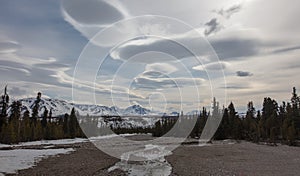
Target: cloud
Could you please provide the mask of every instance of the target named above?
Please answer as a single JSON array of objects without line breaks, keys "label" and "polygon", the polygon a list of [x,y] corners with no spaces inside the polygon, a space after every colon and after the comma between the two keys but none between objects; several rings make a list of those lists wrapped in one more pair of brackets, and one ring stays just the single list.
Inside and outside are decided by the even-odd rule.
[{"label": "cloud", "polygon": [[291,47],[288,47],[275,50],[270,53],[274,54],[278,54],[281,53],[288,52],[296,50],[299,50],[300,48],[300,46],[295,46]]},{"label": "cloud", "polygon": [[132,40],[127,42],[120,46],[116,49],[111,52],[110,55],[113,59],[119,59],[126,60],[134,58],[135,61],[147,63],[154,63],[162,61],[171,61],[175,59],[179,59],[192,55],[190,51],[186,48],[181,45],[180,39],[166,39],[154,37],[148,37],[144,38],[134,39]]},{"label": "cloud", "polygon": [[9,94],[11,94],[13,96],[23,96],[27,94],[27,91],[18,87],[13,87],[9,89]]},{"label": "cloud", "polygon": [[252,87],[240,85],[234,84],[230,84],[223,87],[221,87],[219,88],[226,89],[232,89],[237,90],[241,89],[241,90],[245,89],[249,89]]},{"label": "cloud", "polygon": [[17,42],[11,41],[7,41],[1,42],[0,40],[0,54],[8,53],[12,53],[15,52],[21,48],[21,47]]},{"label": "cloud", "polygon": [[153,78],[141,76],[139,77],[137,77],[134,79],[132,87],[136,89],[138,88],[153,89],[175,88],[181,87],[185,87],[202,85],[205,81],[204,79],[200,78],[191,78],[177,77],[173,78],[165,77]]},{"label": "cloud", "polygon": [[[0,60],[0,69],[2,69],[4,71],[18,71],[14,74],[20,73],[21,74],[30,75],[30,68],[24,64],[12,61],[4,60]],[[7,74],[6,76],[8,76]],[[9,76],[11,76],[10,74]]]},{"label": "cloud", "polygon": [[227,62],[222,61],[218,62],[214,62],[202,65],[200,65],[192,67],[195,70],[204,71],[209,70],[213,71],[215,70],[220,71],[218,70],[223,70],[230,66],[231,65]]},{"label": "cloud", "polygon": [[223,8],[219,10],[215,11],[216,13],[224,17],[225,18],[229,19],[232,15],[238,12],[242,9],[242,4],[236,4],[234,5],[229,7],[225,9],[226,8]]},{"label": "cloud", "polygon": [[237,71],[236,74],[238,77],[246,77],[253,76],[253,73],[252,73],[245,71]]},{"label": "cloud", "polygon": [[164,77],[164,76],[161,72],[155,71],[145,71],[143,74],[143,76],[151,78],[155,78]]},{"label": "cloud", "polygon": [[210,22],[205,23],[206,28],[205,29],[204,34],[205,36],[209,36],[211,34],[219,32],[223,27],[218,21],[217,18],[214,18],[209,21]]},{"label": "cloud", "polygon": [[[220,31],[220,30],[225,27],[220,23],[218,18],[212,18],[212,19],[204,24],[205,26],[204,35],[206,36],[210,36],[208,35],[214,34]],[[235,13],[239,12],[241,10],[242,6],[241,4],[239,4],[231,6],[226,9],[223,8],[219,10],[218,10],[213,11],[225,18],[228,19]]]},{"label": "cloud", "polygon": [[35,62],[34,67],[48,69],[64,69],[68,70],[70,67],[69,65],[60,63],[56,58],[50,58],[47,60],[43,60],[42,62],[36,63]]},{"label": "cloud", "polygon": [[[125,24],[115,26],[109,30],[104,30],[108,27],[130,17],[130,15],[127,10],[124,6],[121,1],[115,0],[90,0],[86,1],[78,0],[64,0],[61,4],[61,12],[63,16],[65,21],[69,23],[87,39],[94,44],[98,46],[110,46],[114,45],[120,41],[123,41],[123,39],[136,33],[137,27],[134,23],[123,25]],[[98,40],[93,37],[100,32],[103,32],[105,37]]]},{"label": "cloud", "polygon": [[[196,27],[203,37],[206,30],[209,41],[220,58],[224,63],[218,63],[211,59],[211,50],[193,33],[175,33],[181,29],[162,25],[154,19],[147,21],[118,27],[116,31],[105,33],[105,40],[97,41],[103,48],[107,47],[106,42],[111,46],[119,41],[126,41],[131,37],[141,36],[128,42],[122,44],[111,53],[115,60],[106,65],[105,75],[112,75],[125,60],[134,57],[144,62],[124,70],[120,76],[119,87],[114,87],[113,94],[126,100],[127,94],[148,96],[143,92],[128,92],[124,85],[133,80],[127,80],[141,73],[138,78],[142,78],[137,86],[148,86],[154,89],[159,88],[172,87],[176,80],[185,83],[183,92],[194,94],[187,85],[192,85],[193,81],[187,81],[184,68],[179,67],[177,63],[183,63],[190,68],[202,69],[205,67],[215,73],[214,70],[225,69],[225,74],[230,73],[226,81],[232,83],[227,86],[230,98],[240,99],[239,105],[244,105],[246,100],[250,97],[257,101],[271,91],[282,91],[271,94],[281,99],[286,96],[286,92],[290,87],[298,85],[297,78],[299,70],[299,23],[295,23],[295,17],[299,14],[298,1],[294,0],[290,3],[275,0],[270,7],[270,2],[248,1],[242,5],[230,5],[235,1],[210,1],[205,3],[195,0],[191,3],[169,0],[159,3],[137,0],[96,0],[86,1],[72,0],[59,1],[47,0],[42,3],[38,0],[29,1],[2,1],[0,9],[0,23],[1,28],[0,37],[0,51],[1,55],[0,64],[0,78],[4,84],[14,85],[22,90],[13,90],[16,94],[26,90],[29,96],[34,91],[44,91],[52,97],[60,96],[71,99],[72,67],[85,44],[99,31],[119,20],[131,19],[129,12],[134,16],[153,14],[166,16],[181,20]],[[96,84],[96,91],[100,98],[110,96],[112,91],[107,82]],[[87,95],[94,88],[94,84],[90,82],[82,83],[81,91],[83,99],[90,99]],[[212,75],[210,80],[219,83],[214,88],[218,88],[222,86],[219,75]],[[166,53],[166,55],[136,55],[151,51]],[[204,71],[190,70],[195,77],[204,77]],[[162,34],[167,38],[159,38],[143,37],[148,34]],[[195,55],[202,59],[204,65],[199,67],[200,62],[192,61]],[[83,74],[90,75],[94,67],[82,71]],[[253,74],[250,80],[238,77]],[[177,97],[176,92],[169,91],[170,96]],[[216,14],[212,15],[210,9],[217,9]],[[178,77],[173,79],[166,77],[171,74]],[[96,59],[92,58],[86,62],[94,63]],[[178,59],[175,64],[171,63],[174,59]],[[142,99],[142,96],[136,96],[135,99]],[[242,36],[239,31],[246,31]],[[271,63],[273,67],[265,67]],[[175,8],[169,8],[171,3]],[[225,33],[232,30],[232,34]],[[258,91],[262,92],[258,97]],[[169,65],[163,64],[167,61]],[[208,91],[203,91],[206,95]],[[106,104],[105,100],[101,103]]]},{"label": "cloud", "polygon": [[55,85],[58,86],[71,88],[71,83],[67,81],[61,81],[62,77],[55,76],[61,74],[70,69],[65,65],[60,63],[57,59],[53,58],[46,59],[36,58],[30,57],[20,56],[16,53],[12,53],[1,57],[3,58],[0,61],[0,71],[1,69],[0,79],[6,82],[14,82],[18,81],[36,83],[51,86]]},{"label": "cloud", "polygon": [[62,7],[65,12],[76,21],[79,23],[83,24],[92,25],[109,25],[124,18],[124,15],[116,8],[110,4],[104,1],[96,0],[90,0],[86,1],[78,0],[63,0],[62,3]]},{"label": "cloud", "polygon": [[177,68],[174,66],[170,64],[166,63],[154,63],[152,64],[147,64],[145,68],[146,72],[157,72],[167,74],[173,73],[173,72],[177,71]]},{"label": "cloud", "polygon": [[115,49],[111,51],[110,56],[114,59],[128,60],[134,58],[134,60],[145,63],[152,63],[173,61],[177,61],[184,58],[203,56],[203,58],[208,55],[212,58],[216,55],[215,54],[212,49],[207,40],[196,30],[192,30],[182,34],[178,34],[168,35],[165,37],[161,37],[153,36],[136,38],[126,42],[119,46]]},{"label": "cloud", "polygon": [[145,68],[145,71],[141,73],[141,74],[134,78],[131,87],[134,89],[144,88],[145,89],[154,89],[159,90],[167,88],[187,87],[197,85],[201,85],[203,84],[205,80],[201,78],[193,78],[190,71],[188,69],[187,72],[182,72],[184,68],[178,67],[177,63],[154,63],[152,64],[147,64]]},{"label": "cloud", "polygon": [[267,47],[266,46],[259,38],[246,37],[242,36],[236,36],[236,37],[216,38],[210,40],[212,45],[220,59],[224,60],[228,60],[239,59],[243,57],[248,57],[257,55],[261,54],[263,49]]},{"label": "cloud", "polygon": [[[205,62],[205,58],[211,59],[212,57],[216,62],[216,58],[215,54],[222,60],[231,60],[242,59],[258,55],[267,54],[266,51],[283,44],[279,41],[267,41],[263,39],[254,32],[250,30],[235,30],[233,31],[225,32],[208,38],[208,42],[206,41],[194,32],[192,31],[179,35],[170,35],[169,38],[147,37],[133,39],[123,44],[111,51],[110,56],[114,59],[128,60],[134,58],[135,61],[146,63],[152,63],[179,60],[185,58],[191,58],[197,56]],[[211,45],[215,52],[212,50]]]}]

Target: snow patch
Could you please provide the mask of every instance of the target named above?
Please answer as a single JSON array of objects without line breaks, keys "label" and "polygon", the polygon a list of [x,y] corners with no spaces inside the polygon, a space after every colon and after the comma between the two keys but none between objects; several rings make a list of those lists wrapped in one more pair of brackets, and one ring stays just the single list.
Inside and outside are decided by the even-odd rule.
[{"label": "snow patch", "polygon": [[28,149],[7,150],[0,151],[0,157],[1,161],[0,168],[0,175],[3,174],[12,174],[17,173],[18,170],[26,169],[35,166],[35,164],[41,160],[41,159],[60,154],[66,154],[74,151],[75,150],[71,148],[68,148],[64,149],[43,149],[45,150]]},{"label": "snow patch", "polygon": [[67,139],[51,140],[46,140],[36,141],[28,142],[24,142],[17,144],[10,145],[4,144],[0,144],[0,148],[11,147],[16,147],[29,146],[46,145],[52,145],[69,144],[73,144],[77,143],[88,142],[88,139],[82,138],[75,138],[73,139]]}]

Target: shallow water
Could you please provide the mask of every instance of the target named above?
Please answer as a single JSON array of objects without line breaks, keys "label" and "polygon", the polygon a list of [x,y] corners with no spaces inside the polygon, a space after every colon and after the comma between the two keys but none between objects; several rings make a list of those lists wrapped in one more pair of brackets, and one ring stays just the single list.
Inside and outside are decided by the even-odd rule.
[{"label": "shallow water", "polygon": [[[131,176],[141,176],[139,175],[148,176],[167,176],[171,174],[172,168],[170,164],[166,161],[164,157],[173,153],[169,152],[171,151],[166,150],[166,147],[157,145],[153,145],[149,144],[151,145],[146,145],[144,149],[133,151],[132,151],[122,154],[121,159],[122,160],[107,170],[110,172],[116,169],[120,169],[126,172]],[[145,160],[143,161],[131,161],[131,159],[137,159],[141,160]]]}]

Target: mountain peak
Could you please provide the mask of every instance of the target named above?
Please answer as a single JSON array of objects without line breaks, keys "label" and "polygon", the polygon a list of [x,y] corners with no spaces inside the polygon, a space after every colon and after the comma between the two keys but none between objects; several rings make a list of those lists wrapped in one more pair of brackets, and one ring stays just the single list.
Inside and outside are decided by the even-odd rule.
[{"label": "mountain peak", "polygon": [[[111,107],[100,105],[76,104],[72,103],[70,103],[66,102],[68,101],[63,100],[47,98],[41,98],[41,100],[39,103],[39,114],[41,117],[46,107],[49,111],[51,108],[52,112],[52,116],[61,116],[65,114],[66,113],[70,113],[72,108],[74,107],[77,112],[81,115],[86,115],[88,114],[93,116],[110,115],[146,115],[153,114],[150,110],[145,108],[140,105],[136,104],[130,106],[124,109],[120,108],[116,106],[111,106]],[[22,104],[22,113],[24,113],[27,109],[31,114],[36,100],[36,98],[24,98],[19,100]]]}]

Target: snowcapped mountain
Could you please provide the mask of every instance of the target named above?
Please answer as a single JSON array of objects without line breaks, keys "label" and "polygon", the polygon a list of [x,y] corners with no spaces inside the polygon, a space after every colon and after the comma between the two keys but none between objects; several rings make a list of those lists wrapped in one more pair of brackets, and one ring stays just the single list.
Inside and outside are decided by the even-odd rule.
[{"label": "snowcapped mountain", "polygon": [[[77,112],[81,115],[85,115],[89,114],[90,116],[111,115],[130,115],[134,116],[143,115],[150,115],[159,114],[156,112],[151,112],[150,110],[143,107],[139,105],[133,105],[124,109],[114,106],[110,107],[98,105],[76,104],[69,103],[63,100],[53,99],[42,98],[40,102],[39,103],[39,115],[42,115],[46,107],[48,111],[52,110],[52,116],[61,116],[65,114],[66,113],[70,113],[72,108],[74,107]],[[24,98],[26,99],[22,99],[18,100],[22,103],[22,113],[24,113],[27,109],[31,114],[33,108],[35,104],[36,99],[34,98]]]},{"label": "snowcapped mountain", "polygon": [[[161,116],[152,116],[157,115],[162,114],[157,112],[153,112],[139,105],[133,105],[128,107],[124,109],[114,106],[110,107],[98,105],[76,104],[69,103],[63,100],[42,98],[39,103],[39,116],[42,116],[46,108],[48,111],[52,110],[52,116],[55,117],[63,116],[66,113],[70,114],[73,107],[75,108],[76,112],[83,116],[89,115],[90,116],[98,116],[113,115],[117,115],[122,116],[122,121],[106,121],[104,117],[100,117],[98,122],[98,126],[107,126],[131,128],[132,127],[149,127],[154,126],[155,122],[159,121]],[[22,103],[22,115],[27,109],[32,115],[32,110],[35,105],[36,98],[27,98],[18,100]],[[10,109],[8,109],[8,113],[10,114]],[[145,116],[150,114],[151,116]]]},{"label": "snowcapped mountain", "polygon": [[142,107],[139,105],[133,105],[127,108],[123,111],[123,114],[133,114],[142,115],[146,115],[151,113],[151,111]]},{"label": "snowcapped mountain", "polygon": [[193,110],[191,111],[186,113],[186,115],[199,115],[200,114],[199,110]]},{"label": "snowcapped mountain", "polygon": [[[63,100],[53,99],[43,99],[43,97],[39,103],[39,115],[41,115],[45,112],[44,111],[46,107],[48,111],[52,110],[52,116],[58,116],[63,115],[66,113],[70,113],[72,108],[73,108],[73,105]],[[36,98],[24,98],[26,99],[22,99],[18,100],[22,103],[22,113],[24,113],[27,109],[30,113],[31,115],[32,111],[32,110],[35,104]]]}]

